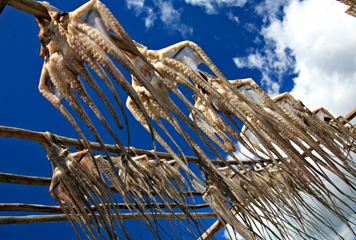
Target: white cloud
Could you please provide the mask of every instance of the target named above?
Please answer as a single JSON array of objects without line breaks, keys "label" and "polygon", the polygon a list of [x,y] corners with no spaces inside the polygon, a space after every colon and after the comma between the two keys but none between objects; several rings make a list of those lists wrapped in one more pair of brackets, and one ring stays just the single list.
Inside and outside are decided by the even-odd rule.
[{"label": "white cloud", "polygon": [[239,240],[244,240],[244,238],[240,235],[238,233],[234,232],[231,226],[231,225],[228,224],[226,227],[226,231],[224,232],[224,236],[226,239]]},{"label": "white cloud", "polygon": [[279,93],[280,85],[283,81],[284,76],[291,73],[294,65],[294,60],[292,56],[283,52],[280,53],[273,51],[274,46],[275,42],[266,40],[266,45],[261,49],[254,49],[252,53],[247,56],[241,57],[237,57],[233,59],[234,62],[238,68],[245,68],[256,69],[260,71],[262,76],[261,81],[262,86],[271,97]]},{"label": "white cloud", "polygon": [[236,66],[240,68],[244,67],[261,70],[262,84],[269,94],[279,92],[279,86],[283,83],[283,79],[293,72],[298,75],[294,80],[294,87],[291,94],[298,99],[302,100],[305,105],[312,110],[322,106],[336,116],[346,114],[355,107],[356,93],[356,36],[354,32],[356,25],[356,19],[344,13],[347,6],[333,0],[281,0],[275,1],[267,0],[256,7],[256,11],[263,18],[265,23],[260,32],[266,43],[265,48],[252,50],[248,56],[238,57],[234,59]]},{"label": "white cloud", "polygon": [[128,9],[134,9],[134,10],[137,14],[141,12],[144,8],[144,4],[145,0],[126,0],[126,2]]},{"label": "white cloud", "polygon": [[171,30],[174,31],[178,31],[183,35],[181,36],[191,35],[193,32],[193,28],[185,24],[181,23],[180,19],[182,13],[182,9],[177,10],[173,8],[173,4],[169,1],[164,1],[160,0],[156,2],[156,4],[159,8],[160,12],[160,18],[161,20],[164,24],[166,28]]},{"label": "white cloud", "polygon": [[148,29],[152,27],[157,18],[157,14],[152,7],[145,5],[145,0],[126,0],[126,2],[127,8],[131,10],[132,9],[136,15],[136,16],[143,15],[144,15],[143,20],[144,20],[146,29]]},{"label": "white cloud", "polygon": [[[288,46],[291,48],[296,57],[296,64],[295,71],[300,74],[294,80],[295,85],[291,93],[295,97],[300,99],[312,110],[321,106],[326,107],[333,115],[345,115],[355,107],[356,97],[356,36],[353,31],[356,27],[356,19],[344,13],[346,7],[342,4],[331,0],[326,1],[316,0],[311,0],[300,2],[294,1],[286,9],[286,17],[281,26],[277,31],[281,30],[284,34],[276,38],[278,47]],[[272,38],[275,31],[272,30],[269,33]]]},{"label": "white cloud", "polygon": [[245,23],[244,25],[244,29],[245,29],[249,32],[253,33],[257,33],[259,31],[256,25],[252,23]]},{"label": "white cloud", "polygon": [[170,2],[159,1],[159,7],[161,12],[160,17],[162,21],[168,24],[169,23],[173,23],[175,20],[180,19],[181,13],[181,11],[179,10],[175,10],[173,7],[172,3]]},{"label": "white cloud", "polygon": [[[259,32],[266,44],[262,49],[251,49],[246,56],[234,58],[234,62],[238,68],[245,68],[257,69],[261,72],[263,85],[270,92],[275,92],[283,82],[283,78],[290,73],[298,74],[293,80],[294,86],[291,94],[296,98],[302,100],[307,107],[312,110],[322,106],[329,110],[334,116],[344,115],[356,107],[356,36],[353,31],[356,27],[356,19],[344,13],[347,6],[333,0],[306,0],[302,1],[296,0],[265,0],[256,7],[256,12],[262,17],[264,24]],[[331,217],[331,222],[335,224],[337,232],[348,240],[356,239],[348,228],[335,217]],[[329,174],[333,182],[343,190],[350,193],[348,187],[338,178]],[[354,210],[356,206],[347,197],[341,196],[343,200],[350,204]],[[317,205],[310,200],[311,207]],[[354,214],[350,213],[350,218],[355,218]],[[242,239],[238,235],[237,239]]]},{"label": "white cloud", "polygon": [[143,16],[143,21],[144,19],[146,29],[149,29],[154,26],[155,22],[159,19],[163,24],[164,28],[170,32],[179,32],[184,38],[188,35],[192,35],[193,31],[193,28],[181,22],[181,16],[183,9],[175,9],[172,3],[172,1],[168,0],[167,1],[163,0],[155,0],[150,4],[142,0],[126,0],[126,4],[128,9],[132,9],[137,16]]},{"label": "white cloud", "polygon": [[147,15],[145,19],[144,18],[145,22],[145,26],[147,30],[148,29],[151,28],[154,24],[154,23],[157,18],[152,8],[146,7],[148,8],[145,8],[146,13]]},{"label": "white cloud", "polygon": [[220,9],[224,7],[242,7],[246,4],[247,0],[185,0],[186,3],[191,4],[195,6],[199,6],[205,9],[206,13],[211,14],[215,14],[219,12],[219,8]]},{"label": "white cloud", "polygon": [[232,13],[232,11],[229,11],[227,14],[227,15],[229,19],[230,20],[238,24],[239,22],[239,18]]},{"label": "white cloud", "polygon": [[264,1],[263,1],[255,7],[257,13],[261,16],[262,16],[264,21],[268,21],[268,20],[276,18],[281,16],[282,13],[280,9],[287,5],[291,1],[289,0],[266,0]]},{"label": "white cloud", "polygon": [[[173,5],[174,1],[170,0],[154,0],[150,1],[140,0],[126,0],[126,4],[128,9],[133,10],[136,15],[142,17],[145,23],[146,29],[149,29],[153,27],[155,23],[159,22],[163,23],[164,29],[171,33],[178,32],[184,37],[186,37],[193,34],[193,27],[186,24],[181,20],[181,16],[184,9],[183,7],[178,9]],[[207,14],[218,14],[220,10],[224,10],[228,19],[234,22],[239,23],[239,17],[234,15],[230,7],[242,7],[246,4],[247,0],[185,0],[185,3],[204,8]]]}]

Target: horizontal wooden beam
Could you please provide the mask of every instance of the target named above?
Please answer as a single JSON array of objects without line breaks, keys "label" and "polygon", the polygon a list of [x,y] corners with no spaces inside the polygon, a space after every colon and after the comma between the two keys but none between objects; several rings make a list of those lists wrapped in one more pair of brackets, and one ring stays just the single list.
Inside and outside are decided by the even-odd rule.
[{"label": "horizontal wooden beam", "polygon": [[[41,205],[37,204],[12,203],[1,203],[0,206],[0,211],[19,212],[35,212],[56,213],[63,213],[62,209],[58,206]],[[185,206],[186,208],[191,209],[198,209],[209,208],[209,204],[199,204],[195,205],[189,205]],[[158,205],[161,209],[166,208],[166,204],[159,203],[158,204],[145,204],[146,209],[147,208],[156,208],[157,206]],[[117,203],[116,202],[115,207],[121,209],[128,209],[128,205],[123,203]],[[181,207],[176,204],[170,204],[171,209],[172,208],[179,208]],[[93,211],[97,211],[96,207],[93,205],[91,207]],[[139,207],[136,204],[135,207]]]},{"label": "horizontal wooden beam", "polygon": [[[0,225],[11,224],[20,224],[43,223],[66,222],[69,220],[65,214],[59,214],[57,215],[39,215],[17,216],[4,216],[0,217]],[[156,219],[183,219],[187,217],[184,213],[177,213],[173,214],[169,213],[159,214],[161,213],[154,213],[153,215],[145,214],[128,213],[124,213],[119,215],[122,220],[136,220],[141,219],[142,215],[145,215],[145,217],[153,217]],[[217,214],[208,212],[209,213],[193,213],[190,215],[194,218],[217,218]],[[97,218],[100,219],[100,215],[96,215]]]},{"label": "horizontal wooden beam", "polygon": [[35,177],[27,176],[12,174],[4,173],[0,173],[0,182],[2,183],[19,184],[23,185],[40,186],[49,186],[51,182],[51,178],[41,177]]},{"label": "horizontal wooden beam", "polygon": [[[18,175],[6,173],[0,173],[0,183],[19,184],[23,185],[36,186],[50,186],[51,178],[39,177],[26,176],[22,175]],[[201,196],[204,194],[197,192],[180,192],[180,194],[183,194],[187,196]],[[112,186],[108,186],[113,193],[117,193],[116,189]],[[151,193],[153,195],[157,194],[153,190]]]},{"label": "horizontal wooden beam", "polygon": [[[34,141],[39,142],[46,143],[47,141],[42,132],[37,132],[24,129],[4,126],[0,126],[0,137],[6,137],[22,139]],[[66,146],[70,147],[74,147],[78,149],[82,149],[83,147],[82,140],[70,138],[65,137],[56,135]],[[149,157],[155,157],[153,150],[145,150],[132,147],[127,149],[130,153],[134,153],[136,155],[143,155],[145,154]],[[121,152],[117,146],[118,145],[105,144],[105,146],[110,153],[120,154]],[[157,156],[162,159],[174,159],[169,153],[156,152]],[[96,142],[89,142],[90,147],[94,150],[98,151],[102,151],[100,144]],[[255,160],[242,160],[241,163],[245,165],[250,165],[259,163],[262,161]],[[190,156],[186,156],[185,159],[189,162],[195,163],[199,163],[201,161],[196,157]],[[225,166],[224,162],[217,160],[209,160],[214,164],[218,166]],[[240,165],[240,163],[234,160],[227,160],[228,163],[232,165]],[[263,162],[269,163],[273,161],[264,158]],[[183,156],[177,155],[182,159],[183,159]]]}]

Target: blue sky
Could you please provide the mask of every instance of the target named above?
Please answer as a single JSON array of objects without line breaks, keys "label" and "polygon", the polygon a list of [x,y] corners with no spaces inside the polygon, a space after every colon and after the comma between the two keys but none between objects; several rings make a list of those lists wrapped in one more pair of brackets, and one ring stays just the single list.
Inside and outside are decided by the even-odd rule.
[{"label": "blue sky", "polygon": [[[353,31],[356,27],[356,19],[344,13],[346,6],[334,0],[266,0],[262,1],[230,0],[182,0],[178,1],[164,0],[127,0],[115,2],[104,1],[133,39],[151,49],[160,49],[184,40],[190,40],[198,44],[208,55],[228,79],[252,78],[270,94],[274,95],[287,91],[292,91],[292,95],[300,99],[312,110],[321,106],[326,107],[335,115],[344,115],[355,108],[356,93],[356,36]],[[48,131],[61,135],[76,138],[77,134],[67,121],[60,114],[38,91],[38,83],[43,61],[39,56],[40,44],[37,37],[39,29],[32,16],[7,6],[0,16],[0,125],[16,127],[37,131]],[[37,176],[51,177],[51,168],[44,151],[38,143],[21,140],[0,138],[0,172]],[[56,224],[0,226],[0,232],[2,239],[77,239],[69,223]],[[12,185],[0,184],[0,203],[21,202],[55,205],[55,201],[49,196],[47,187],[23,187]],[[137,148],[152,149],[150,137],[131,117],[132,145]],[[49,2],[63,11],[71,11],[86,1],[55,0]],[[124,144],[127,142],[125,130],[118,133]],[[216,236],[223,237],[223,231]],[[111,139],[107,138],[106,142],[112,143]],[[3,211],[0,215],[9,215]],[[189,155],[193,154],[187,150]]]}]

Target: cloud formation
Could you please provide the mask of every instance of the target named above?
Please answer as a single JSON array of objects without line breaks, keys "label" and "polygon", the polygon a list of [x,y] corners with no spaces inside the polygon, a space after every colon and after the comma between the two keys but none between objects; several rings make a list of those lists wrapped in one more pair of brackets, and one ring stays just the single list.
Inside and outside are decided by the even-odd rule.
[{"label": "cloud formation", "polygon": [[[323,106],[329,110],[334,115],[344,115],[351,111],[355,106],[356,97],[354,93],[356,92],[356,36],[353,31],[356,27],[356,19],[344,13],[346,6],[336,1],[309,0],[301,2],[293,1],[285,10],[287,16],[277,29],[266,29],[266,36],[274,37],[279,48],[287,47],[291,48],[296,58],[295,72],[299,75],[293,80],[295,85],[291,93],[295,97],[300,99],[308,106],[313,109]],[[283,34],[275,34],[281,30]]]},{"label": "cloud formation", "polygon": [[[133,10],[136,15],[142,17],[145,23],[146,30],[152,28],[156,23],[161,22],[166,30],[171,33],[179,32],[183,37],[190,37],[193,33],[193,27],[185,23],[181,20],[181,16],[183,12],[184,8],[182,7],[178,8],[173,5],[174,1],[170,0],[153,0],[149,1],[143,0],[126,0],[126,5],[128,9]],[[229,20],[239,24],[240,21],[238,16],[234,15],[233,11],[230,7],[242,7],[246,4],[247,0],[185,0],[185,3],[203,8],[207,14],[218,14],[222,10]]]},{"label": "cloud formation", "polygon": [[234,62],[238,68],[246,68],[259,70],[261,73],[261,82],[262,86],[266,91],[269,96],[273,96],[278,95],[280,90],[280,86],[282,83],[285,76],[289,74],[293,73],[293,67],[295,63],[293,56],[285,52],[281,52],[279,53],[274,51],[274,42],[265,39],[266,44],[263,48],[257,49],[253,49],[251,53],[247,56],[241,57],[237,57],[233,59]]},{"label": "cloud formation", "polygon": [[[291,94],[296,98],[302,100],[307,107],[312,110],[322,106],[329,110],[334,116],[345,115],[355,107],[356,95],[356,38],[354,31],[356,24],[356,19],[344,13],[346,6],[336,1],[330,0],[306,0],[302,1],[296,0],[265,0],[254,9],[261,17],[264,23],[259,32],[265,43],[263,48],[250,49],[247,56],[233,58],[237,68],[247,68],[259,70],[262,76],[262,83],[270,94],[278,93],[284,78],[292,73],[297,75],[293,80],[293,87]],[[354,236],[347,227],[335,217],[331,216],[332,221],[337,227],[337,232],[348,240],[353,240]],[[333,182],[347,193],[348,189],[339,178],[329,174]],[[342,200],[350,203],[348,198],[342,196]],[[310,200],[311,206],[317,206]],[[356,217],[351,212],[350,217]],[[353,202],[351,208],[356,207]],[[242,239],[240,235],[235,239]],[[226,231],[224,236],[228,238]]]},{"label": "cloud formation", "polygon": [[185,0],[186,3],[191,4],[195,6],[199,6],[203,8],[208,14],[215,14],[219,12],[219,8],[220,9],[224,7],[242,7],[246,4],[247,0]]},{"label": "cloud formation", "polygon": [[170,1],[166,1],[161,0],[157,1],[156,0],[156,5],[159,9],[159,15],[162,22],[164,23],[165,27],[171,29],[179,31],[182,35],[183,36],[192,35],[193,31],[193,28],[185,24],[181,23],[180,19],[182,13],[182,9],[174,9],[173,5]]},{"label": "cloud formation", "polygon": [[144,4],[145,0],[126,0],[127,7],[130,9],[134,9],[137,12],[141,12],[144,6]]},{"label": "cloud formation", "polygon": [[292,95],[301,100],[312,110],[322,106],[328,109],[334,115],[345,115],[354,108],[356,85],[356,35],[352,33],[356,27],[355,19],[344,13],[346,6],[336,1],[330,0],[308,0],[304,1],[294,0],[281,0],[275,1],[267,0],[256,7],[256,11],[265,20],[260,32],[266,44],[262,49],[254,49],[248,56],[233,58],[238,69],[243,67],[260,70],[262,77],[262,85],[271,94],[277,94],[285,76],[294,73],[298,75],[293,79],[294,85]]},{"label": "cloud formation", "polygon": [[230,20],[236,23],[237,25],[239,22],[239,17],[234,15],[232,11],[229,11],[227,14],[229,20]]},{"label": "cloud formation", "polygon": [[181,16],[183,9],[176,9],[173,5],[172,1],[166,0],[168,1],[162,0],[154,0],[149,4],[143,0],[126,0],[127,8],[133,10],[137,16],[141,16],[144,20],[146,29],[150,29],[155,23],[158,19],[162,22],[165,29],[169,32],[178,32],[184,37],[192,35],[193,31],[193,27],[187,25],[181,22]]}]

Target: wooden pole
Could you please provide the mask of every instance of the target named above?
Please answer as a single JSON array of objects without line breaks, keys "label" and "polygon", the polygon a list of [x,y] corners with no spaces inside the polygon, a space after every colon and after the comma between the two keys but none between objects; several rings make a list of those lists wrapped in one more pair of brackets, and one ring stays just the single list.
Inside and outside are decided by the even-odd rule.
[{"label": "wooden pole", "polygon": [[[40,215],[16,216],[6,216],[0,217],[0,225],[7,224],[19,224],[42,223],[65,222],[69,221],[65,214],[61,214],[59,215]],[[155,213],[154,216],[155,219],[182,219],[186,218],[186,215],[182,213],[176,213],[172,214],[168,213],[160,214]],[[124,220],[134,220],[141,219],[143,214],[147,218],[151,218],[153,215],[148,214],[124,213],[119,216]],[[217,217],[215,213],[193,213],[190,215],[194,218],[215,218]],[[96,215],[97,218],[100,219],[100,215]]]},{"label": "wooden pole", "polygon": [[354,118],[356,117],[356,108],[354,109],[345,116],[345,119],[350,122]]},{"label": "wooden pole", "polygon": [[[3,203],[1,204],[0,205],[0,211],[6,211],[27,212],[35,212],[56,213],[63,213],[62,209],[58,206],[54,206],[35,204],[12,203]],[[196,205],[187,205],[186,207],[189,209],[198,209],[209,208],[209,204],[198,204]],[[166,208],[166,204],[159,203],[157,204],[146,204],[145,207],[148,208],[155,208],[158,206],[157,205],[161,208]],[[123,203],[117,203],[113,205],[117,208],[122,209],[128,209],[128,205]],[[170,204],[171,209],[172,208],[178,208],[180,207],[176,204]],[[93,211],[97,211],[97,208],[93,205],[92,204],[91,208]]]},{"label": "wooden pole", "polygon": [[19,175],[4,173],[0,173],[0,182],[3,183],[17,184],[35,186],[49,186],[51,182],[51,178],[39,177],[34,177]]},{"label": "wooden pole", "polygon": [[[24,129],[4,126],[0,126],[0,137],[6,137],[22,139],[34,141],[38,142],[47,143],[47,139],[44,137],[42,132],[37,132]],[[78,149],[83,149],[83,145],[81,140],[56,135],[66,146],[70,147],[74,147]],[[145,154],[149,157],[154,157],[154,150],[146,150],[130,147],[127,151],[136,155],[143,155]],[[105,144],[105,146],[110,153],[120,154],[121,152],[117,146],[118,145]],[[162,159],[174,159],[169,153],[156,152],[157,156]],[[95,142],[89,142],[90,147],[94,150],[98,151],[102,151],[100,144]],[[245,165],[250,165],[254,164],[261,163],[261,161],[247,160],[242,160],[241,163]],[[198,157],[186,156],[186,161],[194,163],[199,163]],[[209,160],[214,164],[220,166],[225,166],[224,162],[217,160]],[[234,160],[227,160],[228,163],[232,165],[239,165],[240,163]],[[273,161],[265,159],[262,161],[268,163]],[[183,160],[183,156],[178,156]]]},{"label": "wooden pole", "polygon": [[204,232],[198,240],[208,240],[214,237],[214,235],[224,227],[224,224],[218,219],[213,225]]},{"label": "wooden pole", "polygon": [[[0,173],[0,183],[20,184],[24,185],[35,186],[50,186],[51,178],[39,177],[35,177],[20,175],[11,174],[7,173]],[[203,194],[204,193],[196,192],[181,192],[179,193],[188,196],[192,196],[190,195],[197,196],[202,196]],[[117,193],[116,189],[112,186],[109,186],[111,192],[116,193]],[[157,194],[153,190],[151,193],[153,195]]]}]

